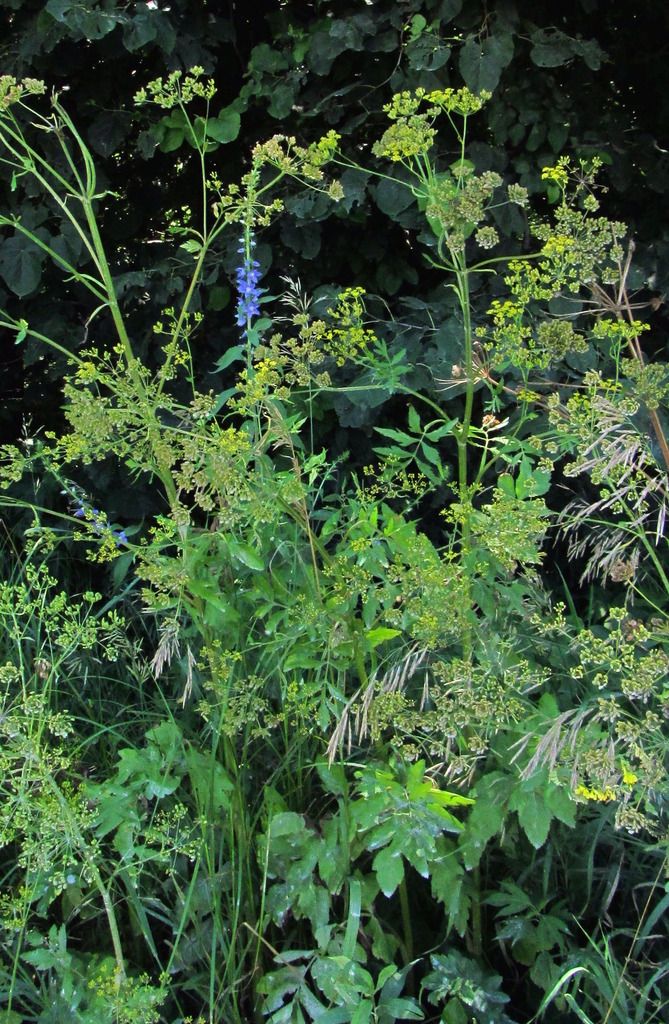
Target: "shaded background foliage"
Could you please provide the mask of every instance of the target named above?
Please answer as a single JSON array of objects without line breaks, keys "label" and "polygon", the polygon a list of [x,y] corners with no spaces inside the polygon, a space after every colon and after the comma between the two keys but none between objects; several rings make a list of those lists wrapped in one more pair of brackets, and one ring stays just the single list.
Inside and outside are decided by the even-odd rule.
[{"label": "shaded background foliage", "polygon": [[[174,240],[163,233],[170,220],[193,202],[197,170],[174,111],[152,121],[132,104],[135,91],[147,81],[172,69],[201,64],[219,86],[214,106],[218,148],[212,162],[223,181],[234,181],[246,167],[251,146],[279,131],[309,142],[331,127],[342,135],[342,149],[362,159],[383,125],[382,107],[397,90],[465,85],[495,93],[475,125],[468,152],[480,170],[491,169],[523,184],[543,202],[540,168],[562,154],[599,155],[605,160],[606,212],[629,223],[638,243],[634,285],[659,298],[668,286],[669,229],[657,215],[669,185],[667,13],[649,0],[628,4],[578,0],[555,7],[550,1],[506,0],[491,5],[479,0],[315,0],[311,3],[259,0],[250,7],[189,0],[127,4],[111,0],[0,0],[4,28],[0,50],[3,72],[42,78],[66,95],[67,107],[99,161],[103,231],[117,257],[113,273],[142,354],[151,359],[152,325],[181,295],[190,257],[168,258]],[[344,172],[345,200],[338,205],[312,192],[288,196],[285,214],[264,236],[258,252],[270,293],[283,291],[282,275],[298,278],[307,292],[360,284],[379,300],[371,304],[392,351],[403,349],[414,368],[413,387],[431,390],[457,360],[459,330],[453,301],[423,257],[431,241],[403,188],[350,171]],[[70,348],[104,342],[108,333],[103,314],[87,325],[91,310],[84,295],[9,226],[0,239],[0,304]],[[18,351],[4,338],[6,404],[0,415],[0,429],[15,438],[27,419],[34,430],[58,423],[63,364],[31,342]],[[196,303],[208,314],[197,339],[200,366],[216,391],[226,383],[212,371],[223,352],[237,341],[230,293],[238,241],[228,236],[211,257]],[[352,430],[363,459],[379,412],[379,398],[361,391],[357,397],[322,398],[316,410],[334,451],[350,447]],[[19,181],[0,183],[2,207],[51,239],[78,266],[84,267],[82,248],[46,204]],[[506,252],[529,244],[522,213],[505,208],[497,224]],[[481,279],[474,305],[484,312],[496,282]],[[97,493],[113,507],[114,469],[106,479],[96,478]],[[124,513],[141,516],[150,497],[139,488]],[[656,318],[666,324],[666,307],[659,306]],[[405,414],[390,408],[384,417]]]}]

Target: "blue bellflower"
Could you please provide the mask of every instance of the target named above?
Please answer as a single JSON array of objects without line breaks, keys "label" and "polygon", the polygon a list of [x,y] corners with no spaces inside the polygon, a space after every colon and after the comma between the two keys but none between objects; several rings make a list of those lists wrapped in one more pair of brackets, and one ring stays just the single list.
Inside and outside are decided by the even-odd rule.
[{"label": "blue bellflower", "polygon": [[257,287],[261,278],[259,262],[251,257],[256,242],[251,238],[248,254],[243,237],[238,252],[244,256],[242,264],[236,271],[236,285],[238,296],[236,311],[236,322],[238,326],[245,327],[249,322],[260,313],[260,297],[263,291]]}]

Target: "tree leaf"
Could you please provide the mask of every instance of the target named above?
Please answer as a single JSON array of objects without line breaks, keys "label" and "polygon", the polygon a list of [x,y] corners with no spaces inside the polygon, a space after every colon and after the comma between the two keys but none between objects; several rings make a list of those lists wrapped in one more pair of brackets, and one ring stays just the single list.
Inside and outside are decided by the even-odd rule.
[{"label": "tree leaf", "polygon": [[0,274],[9,288],[18,296],[22,298],[34,291],[39,285],[41,278],[43,258],[41,251],[24,236],[19,234],[5,240],[0,247]]},{"label": "tree leaf", "polygon": [[295,101],[296,91],[295,85],[282,82],[276,85],[272,92],[268,112],[272,117],[281,120],[289,116]]},{"label": "tree leaf", "polygon": [[158,32],[158,26],[155,12],[148,9],[140,10],[124,28],[123,37],[124,46],[131,52],[137,51],[147,44],[155,40]]},{"label": "tree leaf", "polygon": [[471,91],[477,94],[484,90],[492,92],[497,88],[502,72],[512,60],[514,51],[513,37],[507,33],[494,36],[490,35],[479,42],[471,36],[461,49],[459,59],[459,68],[467,86]]},{"label": "tree leaf", "polygon": [[544,68],[550,68],[562,66],[570,61],[575,55],[575,40],[557,29],[549,30],[539,29],[532,34],[533,44],[530,53],[530,57],[536,66]]}]

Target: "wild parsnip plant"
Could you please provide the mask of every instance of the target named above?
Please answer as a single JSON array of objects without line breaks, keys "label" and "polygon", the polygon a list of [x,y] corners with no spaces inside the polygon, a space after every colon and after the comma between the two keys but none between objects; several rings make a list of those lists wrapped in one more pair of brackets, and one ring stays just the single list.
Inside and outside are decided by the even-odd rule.
[{"label": "wild parsnip plant", "polygon": [[[307,147],[281,135],[255,147],[239,185],[226,186],[209,164],[218,129],[208,114],[215,87],[195,68],[147,84],[136,103],[177,113],[202,174],[196,213],[168,214],[165,227],[191,271],[180,305],[166,308],[154,328],[156,367],[139,360],[97,219],[101,194],[91,154],[57,95],[47,104],[43,83],[0,78],[0,148],[14,185],[30,180],[79,239],[86,259],[76,266],[31,226],[0,217],[0,224],[26,237],[92,297],[90,324],[105,339],[75,351],[32,330],[29,316],[0,315],[18,345],[30,338],[67,357],[62,430],[3,448],[0,475],[11,505],[13,486],[31,469],[58,483],[63,507],[35,510],[31,537],[45,549],[43,564],[26,545],[24,575],[4,584],[0,607],[6,622],[2,839],[6,1019],[43,1019],[54,992],[83,1020],[319,1021],[336,1024],[419,1019],[436,1009],[447,1022],[515,1020],[501,974],[505,960],[526,973],[519,1016],[568,1004],[581,1020],[587,1011],[567,984],[594,950],[573,928],[573,913],[597,916],[600,881],[570,886],[606,832],[622,866],[632,837],[642,837],[656,880],[628,957],[617,955],[620,984],[645,986],[654,1008],[660,977],[649,973],[640,950],[660,912],[659,881],[666,845],[667,576],[663,558],[667,455],[663,411],[669,391],[665,365],[646,358],[627,280],[624,226],[600,215],[595,162],[562,160],[542,173],[555,208],[549,219],[532,214],[528,192],[468,159],[468,123],[490,97],[452,89],[398,93],[385,110],[390,121],[365,171],[406,188],[424,215],[426,256],[456,297],[462,349],[449,378],[424,391],[410,388],[405,355],[357,286],[339,290],[321,315],[294,295],[273,321],[257,255],[259,233],[280,215],[286,189],[307,188],[341,200],[343,186],[325,172],[356,168],[332,131]],[[124,649],[113,595],[55,593],[47,556],[66,537],[85,544],[88,559],[136,580],[156,638],[149,660],[156,693],[131,731],[120,716],[95,723],[73,753],[76,720],[58,680],[91,659],[111,661]],[[357,476],[312,444],[309,417],[322,397],[359,388],[404,401],[402,421],[378,427],[377,461]],[[241,342],[221,355],[219,370],[240,366],[232,386],[218,394],[198,389],[197,334],[206,328],[197,300],[203,277],[225,233],[237,237],[236,320]],[[589,623],[552,601],[542,577],[545,537],[552,523],[565,532],[587,575],[623,586],[621,603]],[[82,482],[83,471],[114,457],[131,484],[141,478],[155,489],[160,512],[144,524],[112,523]],[[495,213],[510,203],[520,210],[534,244],[529,252],[499,255]],[[584,483],[558,516],[550,502],[555,471]],[[498,295],[482,310],[475,292],[483,275],[494,277]],[[435,523],[420,523],[421,501],[435,494],[441,507]],[[441,157],[442,121],[448,123],[457,158]],[[106,922],[91,938],[81,933],[87,921]],[[581,833],[588,854],[569,855]]]}]

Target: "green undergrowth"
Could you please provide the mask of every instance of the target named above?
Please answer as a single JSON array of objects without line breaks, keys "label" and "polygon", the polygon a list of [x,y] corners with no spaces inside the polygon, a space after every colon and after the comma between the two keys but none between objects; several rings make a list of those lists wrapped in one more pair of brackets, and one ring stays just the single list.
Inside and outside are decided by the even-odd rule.
[{"label": "green undergrowth", "polygon": [[[563,158],[542,170],[546,202],[534,210],[525,187],[475,165],[468,155],[468,124],[490,97],[464,88],[400,93],[384,108],[389,124],[373,146],[363,172],[402,190],[424,219],[420,234],[408,237],[451,297],[459,354],[446,376],[415,387],[398,323],[359,287],[326,286],[318,296],[305,295],[296,277],[263,283],[257,239],[294,194],[340,204],[357,163],[332,130],[308,147],[281,135],[257,145],[241,182],[225,187],[211,162],[221,128],[209,114],[215,86],[197,69],[146,84],[136,103],[174,113],[202,174],[192,209],[166,213],[163,238],[173,239],[175,265],[190,272],[180,304],[165,309],[154,327],[152,362],[142,362],[116,290],[116,259],[99,232],[99,204],[113,202],[65,105],[38,81],[0,78],[0,148],[13,187],[39,190],[50,213],[41,226],[0,216],[2,228],[35,247],[91,298],[86,347],[71,347],[32,328],[29,300],[20,318],[2,311],[0,325],[19,346],[28,339],[67,359],[61,431],[35,431],[1,450],[0,476],[8,525],[1,590],[0,1021],[171,1022],[386,1024],[403,1019],[486,1024],[560,1020],[620,1022],[666,1020],[667,741],[669,606],[665,528],[669,450],[666,439],[667,365],[647,355],[645,308],[627,287],[633,252],[623,224],[607,219],[598,161]],[[201,388],[197,338],[207,327],[197,296],[224,234],[238,238],[238,344],[219,353],[220,390]],[[381,408],[367,462],[314,444],[314,426],[340,398],[353,393]],[[95,469],[112,458],[131,491],[150,487],[157,512],[138,521],[110,519],[94,489]],[[583,572],[580,588],[556,587],[546,553],[557,541]],[[502,254],[495,222],[502,209],[518,223],[515,252]],[[79,238],[79,258],[53,241],[56,222]],[[491,278],[496,297],[481,305],[481,280]],[[82,557],[93,584],[81,586]]]}]

